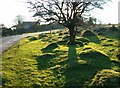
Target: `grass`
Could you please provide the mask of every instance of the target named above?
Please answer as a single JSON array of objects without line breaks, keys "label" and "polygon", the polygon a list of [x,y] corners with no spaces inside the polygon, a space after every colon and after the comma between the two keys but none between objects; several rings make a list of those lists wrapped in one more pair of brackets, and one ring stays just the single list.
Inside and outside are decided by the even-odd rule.
[{"label": "grass", "polygon": [[118,44],[117,40],[118,41],[117,37],[112,37],[107,35],[107,37],[103,35],[97,35],[97,38],[99,38],[99,44],[96,39],[92,43],[89,36],[89,38],[85,38],[79,35],[76,37],[76,41],[80,42],[84,44],[84,46],[79,46],[79,44],[73,45],[74,46],[66,45],[66,44],[69,39],[67,32],[68,31],[62,31],[62,36],[58,31],[57,33],[49,34],[36,35],[33,37],[28,37],[24,39],[23,39],[17,44],[11,47],[10,48],[9,50],[4,53],[2,58],[3,62],[2,61],[3,69],[3,77],[2,81],[3,83],[3,87],[11,86],[19,86],[23,87],[27,86],[35,88],[44,87],[52,87],[56,88],[63,87],[90,87],[99,86],[106,87],[111,84],[114,84],[111,86],[119,87],[120,71],[120,66],[119,68],[120,60],[118,56],[119,55]]}]

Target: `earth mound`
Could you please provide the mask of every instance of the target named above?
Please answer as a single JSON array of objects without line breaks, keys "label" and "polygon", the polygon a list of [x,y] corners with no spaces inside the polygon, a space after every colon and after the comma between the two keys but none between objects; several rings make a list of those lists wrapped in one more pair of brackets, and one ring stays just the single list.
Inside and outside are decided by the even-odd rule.
[{"label": "earth mound", "polygon": [[91,49],[86,49],[79,54],[81,60],[85,60],[88,64],[90,64],[94,66],[100,67],[103,68],[101,67],[105,68],[110,67],[111,63],[109,57],[106,55],[98,51]]},{"label": "earth mound", "polygon": [[82,35],[84,37],[88,39],[89,39],[90,42],[99,43],[100,43],[100,41],[97,35],[98,34],[96,34],[93,32],[89,30],[87,30],[83,32]]},{"label": "earth mound", "polygon": [[90,86],[100,87],[104,88],[102,87],[107,88],[119,88],[120,84],[119,85],[120,77],[120,73],[113,70],[107,69],[105,69],[101,71],[96,74],[92,80],[92,83],[91,81]]},{"label": "earth mound", "polygon": [[37,37],[33,36],[28,39],[31,41],[37,40]]},{"label": "earth mound", "polygon": [[58,47],[59,47],[57,43],[52,43],[50,44],[41,50],[44,52],[51,51]]},{"label": "earth mound", "polygon": [[82,35],[83,37],[90,36],[95,36],[97,35],[93,32],[89,30],[87,30],[83,32]]}]

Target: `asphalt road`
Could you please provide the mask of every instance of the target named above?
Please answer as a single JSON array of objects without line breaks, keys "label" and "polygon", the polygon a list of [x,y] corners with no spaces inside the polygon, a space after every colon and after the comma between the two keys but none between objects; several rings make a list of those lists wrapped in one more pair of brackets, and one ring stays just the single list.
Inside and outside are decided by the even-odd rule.
[{"label": "asphalt road", "polygon": [[[10,47],[15,44],[20,40],[23,38],[30,36],[32,36],[36,34],[47,33],[51,32],[49,31],[45,31],[43,32],[39,32],[26,34],[18,35],[11,36],[5,37],[0,38],[0,55],[1,57],[2,53],[9,49],[9,47]],[[57,31],[59,30],[55,30],[53,31]]]}]

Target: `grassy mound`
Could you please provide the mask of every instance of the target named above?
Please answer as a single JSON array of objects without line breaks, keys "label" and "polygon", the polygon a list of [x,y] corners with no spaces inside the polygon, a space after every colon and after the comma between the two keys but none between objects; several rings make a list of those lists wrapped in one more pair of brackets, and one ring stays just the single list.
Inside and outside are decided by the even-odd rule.
[{"label": "grassy mound", "polygon": [[63,36],[63,41],[68,41],[70,38],[70,36],[65,36],[64,38]]},{"label": "grassy mound", "polygon": [[47,35],[45,34],[39,34],[38,36],[39,40],[41,38],[47,37]]},{"label": "grassy mound", "polygon": [[92,65],[105,68],[105,67],[109,67],[111,64],[110,65],[110,61],[109,57],[102,53],[98,51],[92,49],[89,49],[82,51],[79,56],[80,56],[80,59],[83,60],[88,61],[86,62]]},{"label": "grassy mound", "polygon": [[82,35],[83,37],[90,36],[95,36],[97,35],[93,32],[89,30],[87,30],[83,32]]},{"label": "grassy mound", "polygon": [[[94,37],[98,36],[101,40],[101,43],[96,43],[96,38],[95,40],[93,36],[89,36],[81,37],[80,32],[76,37],[76,45],[67,45],[68,40],[69,42],[69,36],[67,39],[68,34],[63,30],[61,31],[62,35],[59,35],[59,31],[54,34],[54,33],[50,34],[50,33],[39,35],[41,36],[39,40],[30,42],[32,41],[28,39],[32,37],[25,38],[21,40],[17,44],[13,46],[3,54],[2,60],[3,74],[3,81],[2,79],[3,84],[2,84],[5,88],[9,86],[24,87],[41,88],[39,87],[48,88],[69,88],[67,87],[74,88],[89,88],[89,86],[96,86],[98,83],[98,86],[102,84],[106,87],[106,82],[108,86],[109,85],[113,84],[117,85],[118,81],[117,79],[117,75],[120,70],[120,66],[119,51],[117,44],[118,44],[118,39],[114,39],[108,36],[101,35],[101,36],[97,35]],[[102,44],[111,44],[113,45],[106,46],[102,46]],[[80,45],[85,45],[82,47],[78,46]],[[35,38],[39,38],[39,36]],[[46,37],[43,35],[47,35]],[[65,39],[63,42],[63,38]],[[90,41],[94,40],[94,42]],[[107,70],[105,69],[109,69],[109,71]],[[19,44],[19,49],[18,47]],[[102,75],[97,75],[100,74]],[[111,87],[114,88],[116,87]]]},{"label": "grassy mound", "polygon": [[104,69],[106,70],[103,70],[97,73],[92,80],[91,84],[89,85],[92,86],[98,87],[111,88],[119,88],[120,86],[119,82],[120,80],[120,73],[113,70],[108,69]]},{"label": "grassy mound", "polygon": [[112,32],[110,33],[115,32],[119,32],[119,31],[114,25],[108,29],[108,32]]},{"label": "grassy mound", "polygon": [[89,30],[87,30],[83,32],[82,35],[84,37],[88,39],[89,39],[90,42],[100,43],[100,41],[97,35],[98,34],[96,34],[93,32]]},{"label": "grassy mound", "polygon": [[57,44],[62,45],[68,44],[67,43],[67,41],[65,40],[61,40],[63,41],[58,41]]},{"label": "grassy mound", "polygon": [[37,40],[37,37],[33,36],[28,39],[31,41]]},{"label": "grassy mound", "polygon": [[113,54],[112,57],[118,59],[116,60],[120,60],[120,49],[116,49]]},{"label": "grassy mound", "polygon": [[77,44],[81,47],[85,46],[84,45],[83,42],[80,41],[75,43]]},{"label": "grassy mound", "polygon": [[85,45],[86,45],[90,42],[89,41],[87,38],[81,37],[82,38],[77,38],[76,40],[77,42],[81,42]]},{"label": "grassy mound", "polygon": [[52,43],[50,44],[41,50],[44,52],[50,51],[54,50],[54,49],[59,47],[57,43]]}]

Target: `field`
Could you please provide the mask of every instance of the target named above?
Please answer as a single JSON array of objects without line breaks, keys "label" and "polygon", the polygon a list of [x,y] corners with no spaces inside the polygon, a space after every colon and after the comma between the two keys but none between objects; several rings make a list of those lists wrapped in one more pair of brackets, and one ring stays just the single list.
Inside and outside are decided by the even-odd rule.
[{"label": "field", "polygon": [[86,31],[82,30],[84,31],[79,30],[77,33],[76,40],[76,45],[67,45],[68,40],[69,42],[69,37],[68,30],[66,29],[62,31],[55,32],[44,34],[37,35],[33,36],[30,36],[22,40],[17,44],[13,46],[7,51],[3,54],[2,60],[3,70],[3,77],[2,81],[3,83],[3,87],[10,86],[19,86],[23,87],[28,86],[35,88],[43,87],[47,88],[50,87],[54,88],[66,87],[70,87],[74,88],[79,87],[95,87],[93,86],[102,87],[116,88],[120,87],[120,52],[119,48],[120,46],[118,41],[119,39],[119,30],[112,30],[115,28],[111,28],[105,29],[103,28],[98,30],[94,30],[94,32],[88,30]]}]

